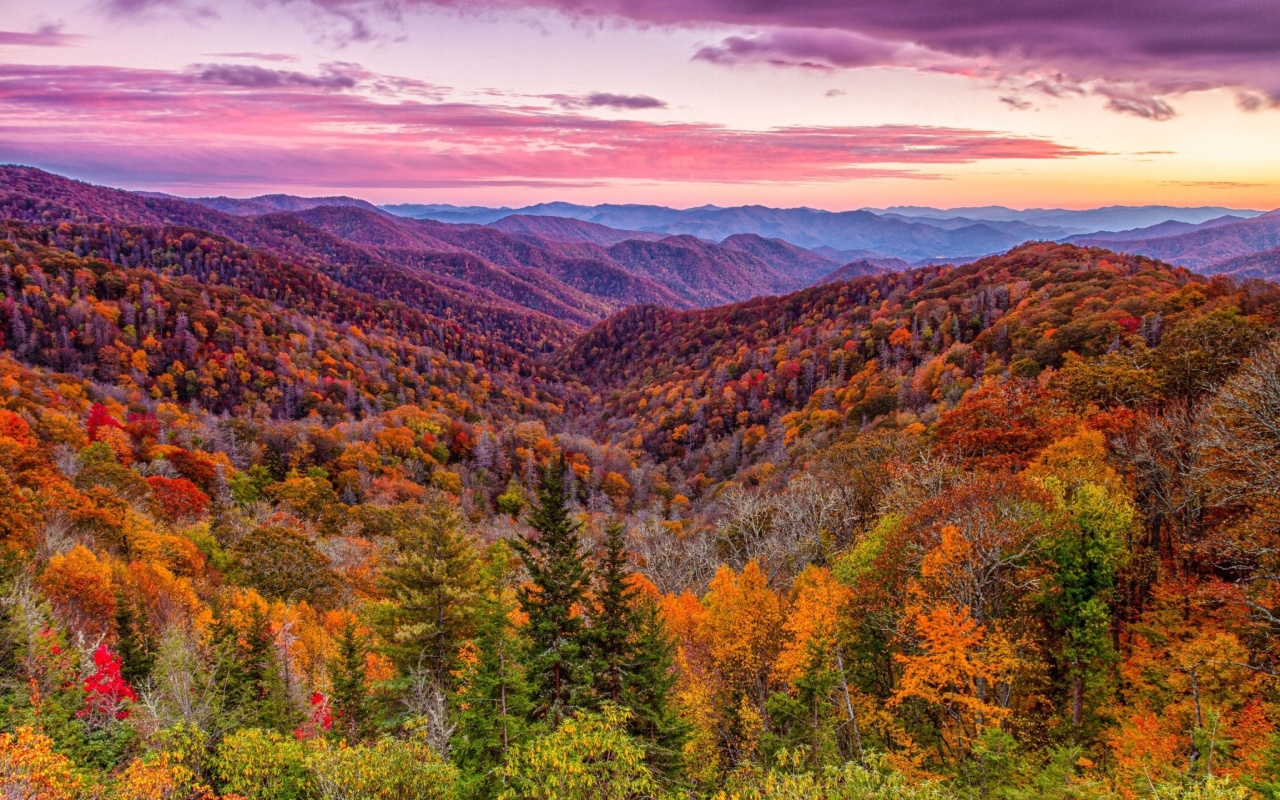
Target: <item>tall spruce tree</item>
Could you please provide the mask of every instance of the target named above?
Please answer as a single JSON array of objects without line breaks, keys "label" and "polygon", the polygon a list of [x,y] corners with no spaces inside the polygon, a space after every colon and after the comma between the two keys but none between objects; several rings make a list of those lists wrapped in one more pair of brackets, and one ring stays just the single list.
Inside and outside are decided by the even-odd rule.
[{"label": "tall spruce tree", "polygon": [[475,601],[479,588],[477,554],[457,512],[441,503],[428,505],[408,519],[397,533],[397,550],[383,575],[383,585],[390,602],[381,607],[374,620],[402,677],[425,671],[443,688],[450,684],[459,648],[473,634]]},{"label": "tall spruce tree", "polygon": [[257,727],[288,733],[302,721],[302,715],[290,702],[266,609],[254,605],[249,612],[244,631],[240,631],[221,614],[212,632],[214,656],[222,683],[224,706],[235,727]]},{"label": "tall spruce tree", "polygon": [[625,526],[616,520],[606,527],[603,552],[597,562],[594,577],[594,610],[588,635],[590,650],[589,670],[595,700],[624,707],[632,713],[628,725],[630,733],[647,743],[651,764],[671,776],[678,770],[680,750],[685,731],[669,700],[674,686],[674,644],[661,621],[655,601],[634,588],[625,543]]},{"label": "tall spruce tree", "polygon": [[580,609],[584,606],[589,585],[589,570],[580,549],[580,523],[571,519],[567,506],[564,477],[566,466],[563,458],[544,469],[538,492],[538,502],[532,511],[530,522],[533,532],[514,543],[529,576],[529,585],[521,588],[519,594],[521,605],[529,620],[526,627],[530,644],[528,663],[535,691],[534,720],[546,720],[553,728],[577,707],[589,682],[586,659],[588,651]]},{"label": "tall spruce tree", "polygon": [[132,686],[140,686],[151,673],[154,666],[153,637],[149,616],[145,608],[138,608],[132,598],[122,594],[117,597],[117,608],[115,616],[115,625],[117,634],[116,651],[121,660],[121,677]]},{"label": "tall spruce tree", "polygon": [[485,590],[479,602],[476,636],[465,651],[456,703],[458,708],[457,728],[451,744],[451,752],[468,785],[465,795],[483,800],[496,796],[501,784],[498,768],[502,766],[510,749],[526,739],[531,704],[530,686],[524,662],[527,643],[511,618],[518,609],[517,589],[520,579],[518,565],[510,547],[502,540],[491,546],[482,574]]},{"label": "tall spruce tree", "polygon": [[332,702],[334,713],[334,731],[354,743],[364,738],[370,733],[372,726],[370,703],[366,686],[365,645],[360,638],[355,619],[348,617],[339,636],[337,656],[330,667],[332,688]]}]

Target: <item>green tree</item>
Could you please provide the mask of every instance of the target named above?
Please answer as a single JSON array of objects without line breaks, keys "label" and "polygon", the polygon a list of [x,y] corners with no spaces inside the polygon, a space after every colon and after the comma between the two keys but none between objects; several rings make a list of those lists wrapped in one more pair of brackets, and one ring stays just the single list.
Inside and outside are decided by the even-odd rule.
[{"label": "green tree", "polygon": [[683,726],[669,703],[676,676],[673,670],[675,647],[659,616],[656,603],[633,588],[625,542],[625,527],[615,520],[606,527],[604,549],[595,568],[594,608],[587,637],[589,648],[589,673],[596,700],[621,706],[630,712],[629,731],[649,744],[652,760],[661,765],[664,772],[672,775],[677,769]]},{"label": "green tree", "polygon": [[466,777],[470,796],[488,798],[494,797],[499,787],[498,769],[503,764],[510,749],[524,740],[529,729],[527,720],[531,709],[530,688],[524,662],[526,643],[511,618],[518,611],[517,592],[519,569],[510,547],[501,540],[491,547],[481,575],[485,590],[479,601],[476,636],[465,650],[456,701],[459,709],[457,727],[451,746],[453,757]]},{"label": "green tree", "polygon": [[1067,521],[1048,542],[1047,555],[1054,565],[1049,578],[1051,588],[1045,600],[1052,624],[1060,636],[1060,659],[1070,686],[1071,722],[1078,731],[1084,723],[1086,715],[1103,698],[1098,689],[1104,684],[1115,657],[1110,632],[1116,576],[1124,555],[1125,533],[1133,521],[1133,508],[1122,498],[1113,498],[1101,485],[1086,483],[1076,489],[1066,501]]},{"label": "green tree", "polygon": [[280,732],[290,732],[301,720],[301,715],[291,704],[266,610],[259,606],[252,606],[243,635],[226,620],[220,617],[212,632],[212,641],[217,670],[223,681],[223,699],[227,713],[234,722],[230,727],[254,727]]},{"label": "green tree", "polygon": [[496,499],[496,509],[498,513],[507,514],[513,519],[517,519],[525,504],[524,493],[513,475],[505,489]]},{"label": "green tree", "polygon": [[251,800],[308,800],[317,796],[316,787],[306,764],[306,745],[290,736],[282,736],[279,732],[251,728],[235,732],[220,743],[214,759],[214,771],[218,778],[223,793],[239,795]]},{"label": "green tree", "polygon": [[421,741],[384,738],[372,744],[344,747],[321,744],[308,758],[307,765],[319,796],[327,800],[452,800],[457,797],[458,772]]},{"label": "green tree", "polygon": [[137,608],[131,598],[122,595],[117,598],[115,621],[117,640],[115,649],[121,660],[121,675],[130,685],[139,686],[150,675],[154,666],[153,637],[149,617],[145,608]]},{"label": "green tree", "polygon": [[571,518],[567,507],[564,481],[565,465],[562,459],[544,470],[538,492],[538,501],[529,519],[534,532],[514,542],[528,573],[530,585],[521,588],[519,595],[522,608],[528,616],[529,662],[537,700],[533,713],[534,719],[546,719],[554,726],[573,711],[588,681],[583,621],[579,611],[584,606],[589,585],[589,570],[580,549],[580,523]]},{"label": "green tree", "polygon": [[440,502],[421,507],[396,534],[397,549],[383,575],[383,586],[390,601],[381,607],[375,620],[390,655],[403,676],[425,670],[443,685],[447,685],[457,662],[458,649],[474,632],[474,609],[479,586],[477,554],[455,511]]},{"label": "green tree", "polygon": [[354,742],[364,738],[369,734],[371,713],[366,683],[365,646],[359,635],[355,619],[348,617],[339,636],[337,657],[330,666],[334,720],[334,731]]}]

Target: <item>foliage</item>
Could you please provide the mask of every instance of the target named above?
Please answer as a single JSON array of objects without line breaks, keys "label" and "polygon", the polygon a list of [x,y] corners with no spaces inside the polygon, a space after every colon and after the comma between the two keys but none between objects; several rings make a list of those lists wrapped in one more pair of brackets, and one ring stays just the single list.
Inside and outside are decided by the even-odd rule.
[{"label": "foliage", "polygon": [[599,712],[581,712],[565,719],[556,731],[514,749],[502,771],[504,787],[498,796],[504,800],[640,800],[653,797],[660,791],[660,784],[647,765],[644,745],[626,732],[627,713],[606,704]]},{"label": "foliage", "polygon": [[313,776],[318,796],[327,800],[395,800],[408,797],[422,798],[426,800],[451,800],[456,797],[456,773],[428,747],[421,743],[391,739],[381,739],[370,745],[322,745],[308,757],[307,765]]},{"label": "foliage", "polygon": [[305,800],[316,796],[317,788],[313,777],[307,768],[307,748],[304,742],[274,732],[247,727],[229,736],[219,745],[214,760],[214,772],[225,792],[245,797],[249,800]]},{"label": "foliage", "polygon": [[[289,215],[237,219],[168,201],[28,180],[1,199],[0,346],[0,778],[7,796],[146,798],[491,797],[1237,797],[1276,794],[1280,606],[1277,348],[1280,290],[1272,284],[1203,278],[1144,258],[1037,242],[977,262],[871,275],[719,308],[683,311],[636,305],[583,334],[544,315],[457,293],[440,276],[478,267],[464,256],[409,266]],[[441,227],[430,235],[472,237],[497,254],[514,240]]]}]

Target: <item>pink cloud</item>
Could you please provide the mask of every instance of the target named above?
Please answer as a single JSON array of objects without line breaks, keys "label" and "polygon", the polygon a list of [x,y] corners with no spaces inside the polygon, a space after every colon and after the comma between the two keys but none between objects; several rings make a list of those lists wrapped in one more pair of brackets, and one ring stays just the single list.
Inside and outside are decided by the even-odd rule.
[{"label": "pink cloud", "polygon": [[207,57],[218,58],[228,58],[245,59],[272,62],[297,62],[300,60],[297,56],[288,54],[278,53],[242,52],[222,52],[205,54]]},{"label": "pink cloud", "polygon": [[452,186],[514,182],[581,183],[622,180],[737,183],[780,181],[815,182],[884,177],[932,177],[935,166],[988,160],[1065,158],[1090,154],[1046,139],[987,131],[925,126],[789,127],[760,131],[730,129],[718,125],[602,119],[556,108],[448,102],[426,97],[416,82],[401,80],[366,72],[356,65],[330,66],[317,75],[252,68],[249,72],[198,65],[179,72],[102,67],[0,65],[0,160],[28,163],[95,179],[137,185],[166,183],[211,187],[245,185],[364,187]]},{"label": "pink cloud", "polygon": [[[1161,98],[1218,86],[1263,93],[1272,101],[1280,99],[1280,7],[1274,0],[1166,0],[1153,4],[1151,0],[1023,0],[892,0],[496,0],[307,0],[313,8],[331,15],[350,28],[349,38],[369,38],[380,23],[400,19],[407,9],[428,6],[462,10],[528,8],[552,9],[574,17],[625,19],[639,24],[680,25],[742,29],[701,50],[696,57],[724,64],[759,63],[832,69],[886,66],[953,72],[1018,82],[1040,74],[1062,74],[1106,98],[1113,110],[1161,120],[1173,112]],[[154,5],[172,6],[184,0],[112,0],[117,9],[134,11]],[[297,0],[276,0],[283,5],[297,4]]]}]

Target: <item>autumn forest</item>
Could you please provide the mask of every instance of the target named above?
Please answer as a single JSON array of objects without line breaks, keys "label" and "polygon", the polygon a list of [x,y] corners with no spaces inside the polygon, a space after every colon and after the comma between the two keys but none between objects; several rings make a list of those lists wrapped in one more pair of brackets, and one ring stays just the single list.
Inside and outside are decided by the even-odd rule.
[{"label": "autumn forest", "polygon": [[1064,243],[1032,242],[972,262],[892,269],[870,264],[818,283],[840,265],[758,235],[713,244],[688,236],[603,242],[409,219],[347,206],[236,214],[178,199],[106,189],[23,167],[0,167],[0,796],[17,800],[524,800],[897,800],[1104,798],[1230,800],[1280,796],[1280,286],[1262,279],[1205,276],[1150,258]]}]

